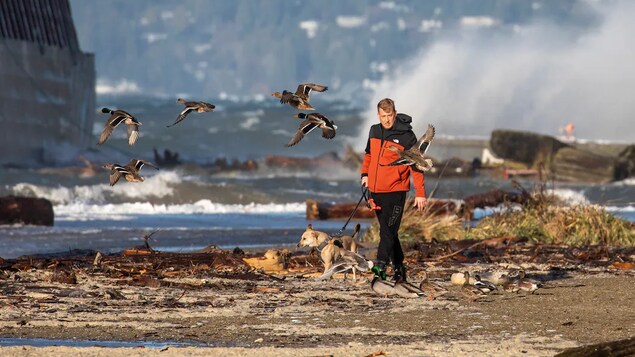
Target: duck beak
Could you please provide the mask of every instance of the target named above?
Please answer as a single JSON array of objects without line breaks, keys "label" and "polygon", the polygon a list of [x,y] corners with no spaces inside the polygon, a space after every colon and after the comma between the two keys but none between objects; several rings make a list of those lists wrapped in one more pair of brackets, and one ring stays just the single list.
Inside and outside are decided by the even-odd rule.
[{"label": "duck beak", "polygon": [[298,114],[294,114],[293,117],[295,118],[299,118],[299,115]]}]

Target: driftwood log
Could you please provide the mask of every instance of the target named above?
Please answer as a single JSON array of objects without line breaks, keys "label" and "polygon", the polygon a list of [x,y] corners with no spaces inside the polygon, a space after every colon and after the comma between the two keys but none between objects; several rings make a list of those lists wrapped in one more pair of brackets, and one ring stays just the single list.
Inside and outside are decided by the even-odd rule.
[{"label": "driftwood log", "polygon": [[[357,203],[343,203],[337,204],[326,202],[320,202],[310,199],[306,199],[306,216],[308,220],[318,220],[335,219],[348,218],[353,211]],[[372,211],[362,202],[356,212],[354,218],[362,219],[375,217],[375,213]]]},{"label": "driftwood log", "polygon": [[0,224],[17,224],[36,225],[53,226],[54,222],[54,215],[52,203],[48,200],[40,198],[9,196],[4,197],[0,197]]},{"label": "driftwood log", "polygon": [[531,198],[530,194],[526,192],[503,191],[499,189],[495,189],[487,192],[466,196],[463,200],[464,204],[460,213],[465,217],[473,218],[473,213],[474,209],[478,208],[495,207],[505,202],[523,204],[527,203]]},{"label": "driftwood log", "polygon": [[[525,204],[530,200],[530,195],[526,192],[521,193],[512,191],[505,191],[498,189],[468,196],[462,200],[442,199],[430,199],[428,202],[428,212],[435,215],[447,215],[456,214],[471,219],[475,208],[479,208],[494,207],[506,202],[512,203]],[[306,199],[306,216],[308,220],[345,219],[349,217],[355,207],[356,203],[341,203],[337,204],[326,202],[320,202],[310,199]],[[369,210],[366,205],[362,203],[355,214],[354,218],[375,218],[375,213]]]},{"label": "driftwood log", "polygon": [[331,166],[334,164],[342,164],[341,160],[335,152],[330,152],[313,158],[303,157],[275,156],[267,156],[265,159],[265,164],[269,167],[292,168],[303,168],[301,169]]}]

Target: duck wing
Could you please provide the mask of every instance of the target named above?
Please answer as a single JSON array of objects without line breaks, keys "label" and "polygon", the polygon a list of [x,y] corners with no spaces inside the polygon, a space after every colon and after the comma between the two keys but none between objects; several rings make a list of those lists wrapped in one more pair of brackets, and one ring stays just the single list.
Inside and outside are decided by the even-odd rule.
[{"label": "duck wing", "polygon": [[317,92],[322,92],[326,91],[329,87],[318,84],[310,83],[306,83],[304,84],[300,84],[297,89],[295,94],[299,96],[305,96],[308,100],[311,90],[313,90]]},{"label": "duck wing", "polygon": [[128,144],[131,146],[135,144],[139,136],[139,125],[135,124],[128,124]]},{"label": "duck wing", "polygon": [[418,141],[416,145],[419,149],[421,153],[421,156],[425,154],[430,144],[434,137],[435,133],[435,127],[429,124],[428,128],[424,134]]},{"label": "duck wing", "polygon": [[144,165],[147,165],[154,168],[158,170],[159,168],[151,163],[150,162],[138,159],[133,159],[125,166],[134,168],[135,171],[139,171]]},{"label": "duck wing", "polygon": [[293,137],[286,146],[288,147],[292,146],[296,144],[307,134],[313,130],[317,127],[317,125],[313,120],[309,119],[305,119],[300,125],[300,126]]},{"label": "duck wing", "polygon": [[179,115],[174,123],[166,126],[166,127],[170,127],[175,125],[184,120],[189,113],[197,109],[196,107],[192,106],[187,106]]},{"label": "duck wing", "polygon": [[356,264],[355,260],[345,257],[340,256],[327,271],[326,271],[319,277],[315,280],[325,280],[330,278],[333,274],[344,272],[353,269]]},{"label": "duck wing", "polygon": [[280,103],[286,104],[292,101],[294,101],[295,96],[294,93],[284,90],[282,94],[280,99]]},{"label": "duck wing", "polygon": [[125,116],[116,113],[116,112],[111,115],[106,123],[102,132],[100,136],[98,144],[100,145],[104,143],[109,137],[112,133],[115,127],[119,125],[121,122],[125,120]]},{"label": "duck wing", "polygon": [[130,173],[123,166],[119,165],[113,165],[110,175],[109,180],[110,178],[110,186],[113,186],[118,182],[122,175]]}]

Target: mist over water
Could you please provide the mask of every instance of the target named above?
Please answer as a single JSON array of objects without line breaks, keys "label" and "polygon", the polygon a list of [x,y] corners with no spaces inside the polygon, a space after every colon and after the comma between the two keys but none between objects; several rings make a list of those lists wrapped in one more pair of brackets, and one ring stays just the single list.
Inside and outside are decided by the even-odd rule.
[{"label": "mist over water", "polygon": [[414,57],[406,60],[375,88],[366,118],[368,125],[376,123],[376,103],[385,96],[395,100],[398,111],[412,115],[416,134],[422,133],[428,123],[435,123],[438,134],[488,136],[493,129],[500,128],[534,131],[555,136],[568,121],[574,122],[576,138],[633,142],[635,103],[631,97],[635,89],[635,47],[632,42],[635,26],[632,15],[635,11],[635,2],[617,1],[597,5],[597,21],[585,28],[574,28],[553,23],[537,22],[507,31],[462,29],[431,44]]}]

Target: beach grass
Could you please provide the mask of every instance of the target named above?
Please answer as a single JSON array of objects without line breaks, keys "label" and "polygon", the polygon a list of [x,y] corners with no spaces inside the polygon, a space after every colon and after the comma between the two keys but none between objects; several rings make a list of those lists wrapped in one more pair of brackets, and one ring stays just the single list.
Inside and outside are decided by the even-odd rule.
[{"label": "beach grass", "polygon": [[[522,206],[504,204],[502,210],[480,220],[474,227],[470,227],[463,218],[453,215],[439,216],[427,209],[420,213],[412,206],[412,201],[408,199],[399,232],[400,241],[409,244],[419,241],[429,242],[433,239],[440,241],[452,239],[483,239],[507,236],[526,238],[537,243],[577,246],[597,245],[614,246],[635,246],[635,223],[617,217],[599,206],[587,204],[568,205],[544,189],[544,185],[538,185],[532,194],[530,202]],[[375,220],[363,238],[368,241],[379,242],[379,226]]]}]

